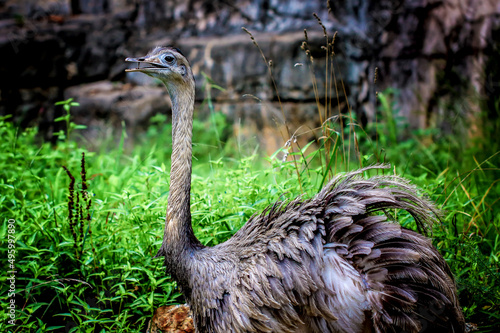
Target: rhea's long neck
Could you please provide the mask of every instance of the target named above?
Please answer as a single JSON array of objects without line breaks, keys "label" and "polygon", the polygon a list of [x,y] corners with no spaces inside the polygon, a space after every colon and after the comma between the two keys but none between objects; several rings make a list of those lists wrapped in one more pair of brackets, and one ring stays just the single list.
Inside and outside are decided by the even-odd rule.
[{"label": "rhea's long neck", "polygon": [[194,85],[190,85],[188,89],[179,89],[167,86],[172,102],[172,149],[171,162],[170,185],[166,222],[164,232],[163,243],[158,255],[165,255],[167,261],[181,259],[174,257],[182,256],[183,251],[189,251],[199,246],[199,242],[194,235],[191,223],[190,202],[191,179],[192,163],[192,130],[194,99]]}]

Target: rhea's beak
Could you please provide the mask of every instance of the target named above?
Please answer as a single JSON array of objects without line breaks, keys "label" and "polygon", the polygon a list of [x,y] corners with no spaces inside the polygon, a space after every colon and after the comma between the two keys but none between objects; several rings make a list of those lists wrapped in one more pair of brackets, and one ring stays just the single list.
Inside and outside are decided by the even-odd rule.
[{"label": "rhea's beak", "polygon": [[140,71],[140,63],[145,61],[145,58],[131,58],[129,57],[124,60],[127,62],[132,62],[137,63],[137,68],[130,68],[124,70],[127,72],[131,72]]},{"label": "rhea's beak", "polygon": [[[130,62],[137,63],[137,67],[135,68],[130,68],[124,70],[127,72],[146,72],[153,71],[156,69],[163,69],[167,66],[165,66],[155,57],[151,57],[131,58],[130,57],[125,59],[126,62]],[[140,67],[141,62],[147,65],[144,67]]]}]

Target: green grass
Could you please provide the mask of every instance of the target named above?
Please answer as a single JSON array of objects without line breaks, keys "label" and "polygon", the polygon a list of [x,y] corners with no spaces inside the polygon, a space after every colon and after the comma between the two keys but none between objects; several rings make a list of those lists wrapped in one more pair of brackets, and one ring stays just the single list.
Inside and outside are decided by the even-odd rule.
[{"label": "green grass", "polygon": [[[144,136],[147,145],[137,145],[131,153],[124,153],[122,148],[106,151],[90,152],[65,136],[55,146],[48,143],[37,144],[36,129],[20,130],[5,118],[0,121],[0,133],[4,139],[0,144],[2,174],[0,178],[2,222],[0,236],[7,240],[8,219],[15,219],[16,255],[16,326],[7,325],[7,312],[2,312],[1,332],[60,332],[66,327],[74,327],[73,332],[141,332],[157,307],[182,301],[182,297],[171,280],[164,273],[161,259],[151,259],[160,245],[168,191],[168,165],[170,125],[160,115]],[[498,260],[500,252],[498,196],[498,155],[469,170],[453,165],[448,145],[427,147],[418,144],[420,133],[413,133],[413,137],[393,148],[385,148],[387,162],[399,155],[395,169],[420,185],[445,211],[443,223],[434,227],[434,242],[446,258],[457,278],[461,302],[468,320],[479,324],[484,331],[496,331],[499,320],[500,277]],[[325,153],[321,147],[306,157],[301,152],[291,152],[288,162],[269,157],[270,167],[253,168],[254,163],[263,159],[257,156],[237,158],[237,148],[230,142],[224,147],[233,154],[221,153],[216,142],[195,151],[192,199],[193,224],[196,234],[204,244],[215,245],[230,237],[252,215],[278,199],[293,198],[305,191],[307,196],[312,195],[323,181],[323,168],[312,160]],[[195,122],[195,143],[213,136],[213,125]],[[70,178],[62,166],[67,167],[75,179],[72,210],[73,218],[69,218]],[[2,301],[7,301],[7,282],[5,273],[2,277]],[[82,153],[85,154],[85,186],[81,176]],[[6,267],[7,247],[2,245],[2,266]],[[425,161],[431,154],[437,163],[423,164],[414,161]],[[226,126],[221,118],[217,129],[222,132]],[[366,158],[365,165],[374,162],[374,154]],[[397,154],[401,146],[408,154]],[[472,155],[463,155],[464,159],[475,160]],[[368,142],[360,132],[360,141]]]},{"label": "green grass", "polygon": [[[59,133],[57,144],[39,143],[36,128],[20,129],[6,117],[0,119],[0,168],[1,237],[4,241],[0,251],[2,268],[8,267],[8,234],[15,236],[16,302],[16,325],[9,325],[7,308],[9,284],[5,273],[1,277],[1,293],[0,332],[109,332],[142,332],[157,306],[184,302],[170,277],[165,276],[162,260],[152,258],[161,244],[169,183],[169,158],[171,150],[171,126],[165,116],[157,115],[142,138],[138,139],[131,151],[125,149],[127,138],[125,128],[117,149],[110,143],[102,142],[100,151],[88,151],[83,143],[75,139],[80,127],[70,122],[70,107],[79,107],[68,99],[67,115],[58,119],[67,123],[67,130]],[[500,327],[500,274],[499,267],[500,245],[500,179],[498,142],[465,142],[461,135],[444,135],[436,129],[412,131],[397,114],[391,101],[392,90],[379,94],[379,116],[376,123],[362,129],[350,109],[333,119],[336,109],[330,106],[317,116],[323,120],[315,142],[306,147],[298,147],[293,141],[271,157],[243,156],[224,117],[207,101],[211,116],[205,121],[194,121],[194,159],[191,209],[195,234],[205,245],[215,245],[231,237],[251,216],[277,200],[313,195],[334,173],[380,162],[393,163],[394,171],[412,180],[443,209],[443,220],[433,228],[433,242],[446,259],[457,279],[460,301],[468,321],[477,324],[482,332],[497,332]],[[329,82],[342,82],[334,74],[335,62],[329,65]],[[324,52],[332,53],[333,41],[329,38]],[[335,100],[336,89],[330,89],[329,101]],[[411,221],[404,218],[403,223],[411,228]],[[9,227],[9,219],[15,219],[14,228]],[[285,151],[288,157],[284,162],[282,155]]]},{"label": "green grass", "polygon": [[[16,279],[16,326],[7,325],[7,312],[2,312],[0,331],[25,332],[64,331],[65,327],[74,327],[73,332],[140,332],[158,306],[183,301],[174,283],[164,274],[162,259],[152,259],[160,245],[167,200],[171,126],[159,115],[143,138],[147,145],[139,145],[128,155],[119,147],[111,151],[89,152],[68,138],[67,132],[60,136],[57,146],[47,143],[37,144],[36,129],[19,130],[5,118],[0,119],[0,131],[3,138],[1,163],[4,171],[0,177],[2,222],[0,235],[7,240],[8,219],[15,219],[16,251],[15,255]],[[217,144],[208,139],[214,137],[212,123],[194,122],[195,135],[209,143],[203,145],[196,139],[194,152],[197,157],[193,182],[192,208],[196,234],[204,244],[214,245],[230,237],[254,213],[261,210],[279,196],[277,188],[258,181],[262,172],[251,170],[256,156],[234,160],[229,153],[222,159]],[[2,278],[2,301],[8,301],[6,274]],[[226,126],[221,114],[214,116],[221,134]],[[7,246],[2,246],[2,268],[7,266]],[[82,172],[82,153],[85,154],[85,172]],[[64,167],[68,169],[75,181],[74,186]]]}]

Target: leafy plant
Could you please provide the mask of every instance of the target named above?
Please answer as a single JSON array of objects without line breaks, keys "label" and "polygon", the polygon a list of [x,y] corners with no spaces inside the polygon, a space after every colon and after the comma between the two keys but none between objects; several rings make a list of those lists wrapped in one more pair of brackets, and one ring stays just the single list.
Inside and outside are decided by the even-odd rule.
[{"label": "leafy plant", "polygon": [[54,134],[61,140],[65,140],[68,141],[72,132],[78,129],[84,129],[87,127],[84,125],[78,125],[72,122],[70,118],[71,116],[70,111],[72,107],[81,105],[77,102],[73,102],[73,98],[69,98],[68,100],[56,102],[55,105],[62,105],[64,110],[66,114],[62,116],[55,119],[54,122],[65,122],[66,132],[65,134],[62,130]]}]

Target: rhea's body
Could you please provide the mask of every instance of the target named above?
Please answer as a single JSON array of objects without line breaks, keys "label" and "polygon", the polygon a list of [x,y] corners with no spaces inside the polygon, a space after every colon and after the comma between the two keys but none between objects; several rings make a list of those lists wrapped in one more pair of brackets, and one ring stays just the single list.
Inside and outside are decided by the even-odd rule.
[{"label": "rhea's body", "polygon": [[187,59],[175,48],[155,48],[144,58],[126,59],[147,66],[128,70],[142,72],[163,81],[172,99],[173,145],[170,189],[163,243],[157,256],[164,256],[168,272],[178,282],[191,308],[197,332],[441,332],[464,332],[464,321],[457,299],[453,277],[443,258],[432,245],[430,240],[387,219],[385,212],[390,209],[406,209],[416,220],[421,227],[433,221],[433,205],[417,195],[416,189],[404,180],[394,176],[382,176],[365,179],[361,176],[366,169],[338,176],[311,200],[275,204],[261,214],[254,216],[229,240],[214,247],[205,247],[195,238],[191,224],[190,206],[192,125],[194,98],[194,79]]}]

